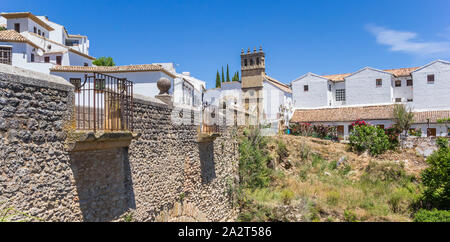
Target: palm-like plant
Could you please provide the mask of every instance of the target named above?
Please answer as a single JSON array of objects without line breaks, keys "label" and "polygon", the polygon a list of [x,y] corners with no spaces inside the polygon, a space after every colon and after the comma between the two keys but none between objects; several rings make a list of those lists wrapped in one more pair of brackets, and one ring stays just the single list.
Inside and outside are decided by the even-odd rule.
[{"label": "palm-like plant", "polygon": [[404,133],[407,134],[409,129],[414,121],[414,114],[411,109],[412,108],[406,108],[406,106],[401,104],[397,104],[394,106],[393,113],[393,117],[395,124],[394,126],[397,128],[400,133],[406,132]]}]

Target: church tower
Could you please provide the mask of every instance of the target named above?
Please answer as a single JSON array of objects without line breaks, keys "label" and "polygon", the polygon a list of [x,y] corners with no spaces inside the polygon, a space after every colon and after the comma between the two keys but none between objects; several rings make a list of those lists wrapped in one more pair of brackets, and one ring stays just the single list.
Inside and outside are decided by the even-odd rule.
[{"label": "church tower", "polygon": [[252,53],[249,48],[245,54],[243,48],[241,51],[241,67],[242,87],[243,89],[248,88],[262,87],[263,77],[265,70],[265,54],[262,50],[262,46],[257,52],[255,47]]},{"label": "church tower", "polygon": [[255,47],[252,53],[249,48],[246,54],[242,48],[241,53],[241,82],[242,92],[244,103],[243,105],[245,109],[246,113],[245,121],[246,125],[258,125],[262,119],[261,115],[263,112],[263,83],[265,76],[265,54],[262,50],[262,47],[260,47],[258,52]]}]

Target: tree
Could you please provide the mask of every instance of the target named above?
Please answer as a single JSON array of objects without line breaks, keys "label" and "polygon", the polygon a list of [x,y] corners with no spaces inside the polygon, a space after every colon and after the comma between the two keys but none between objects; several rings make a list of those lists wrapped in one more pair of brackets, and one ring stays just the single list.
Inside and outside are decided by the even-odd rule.
[{"label": "tree", "polygon": [[224,76],[224,70],[222,65],[222,80],[220,81],[224,82],[225,81]]},{"label": "tree", "polygon": [[226,82],[230,82],[229,67],[228,63],[227,65],[227,69],[226,78]]},{"label": "tree", "polygon": [[430,165],[421,174],[422,182],[425,187],[423,195],[423,199],[427,207],[429,207],[447,210],[450,209],[450,149],[448,145],[448,138],[439,137],[436,142],[439,147],[439,149],[429,156],[426,161]]},{"label": "tree", "polygon": [[411,108],[406,109],[405,105],[400,104],[396,104],[394,107],[393,112],[393,117],[395,124],[394,126],[397,128],[400,133],[406,132],[406,135],[411,125],[414,121],[414,114],[411,109]]},{"label": "tree", "polygon": [[216,88],[220,88],[221,86],[221,82],[219,72],[217,69],[216,82]]},{"label": "tree", "polygon": [[112,58],[113,57],[102,57],[98,58],[91,63],[95,65],[98,66],[115,66],[115,64]]},{"label": "tree", "polygon": [[7,30],[6,27],[0,26],[0,31]]}]

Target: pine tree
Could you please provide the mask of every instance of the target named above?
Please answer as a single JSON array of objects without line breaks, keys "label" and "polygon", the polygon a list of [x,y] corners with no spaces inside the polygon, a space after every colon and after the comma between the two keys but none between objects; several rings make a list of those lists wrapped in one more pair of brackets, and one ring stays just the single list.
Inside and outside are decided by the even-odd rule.
[{"label": "pine tree", "polygon": [[225,81],[224,74],[224,70],[222,65],[222,80],[220,81],[224,82]]},{"label": "pine tree", "polygon": [[227,71],[226,78],[226,82],[230,82],[229,68],[229,66],[227,63]]},{"label": "pine tree", "polygon": [[216,82],[216,88],[217,88],[221,87],[221,82],[219,72],[217,69]]}]

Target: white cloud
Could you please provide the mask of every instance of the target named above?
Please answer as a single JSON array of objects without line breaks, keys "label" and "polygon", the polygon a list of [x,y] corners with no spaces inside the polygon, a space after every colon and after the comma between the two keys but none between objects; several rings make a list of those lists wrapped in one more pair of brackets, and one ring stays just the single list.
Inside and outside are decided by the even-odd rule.
[{"label": "white cloud", "polygon": [[411,54],[423,56],[440,54],[450,55],[450,41],[431,42],[417,40],[418,34],[413,32],[399,31],[385,28],[374,25],[367,25],[366,28],[368,31],[375,35],[377,42],[384,45],[390,46],[390,50],[393,51],[403,52]]}]

